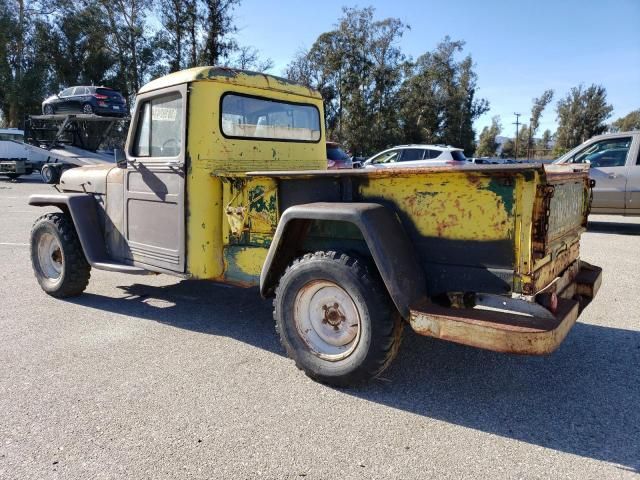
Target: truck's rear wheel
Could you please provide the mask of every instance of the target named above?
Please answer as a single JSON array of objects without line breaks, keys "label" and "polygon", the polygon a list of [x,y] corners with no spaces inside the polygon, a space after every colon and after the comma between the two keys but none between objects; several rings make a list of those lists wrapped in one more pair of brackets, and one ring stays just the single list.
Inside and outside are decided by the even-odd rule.
[{"label": "truck's rear wheel", "polygon": [[399,348],[403,323],[386,290],[377,276],[368,271],[362,262],[346,255],[333,252],[316,252],[295,260],[281,278],[274,302],[274,316],[281,341],[288,354],[305,373],[314,380],[337,386],[346,386],[358,384],[377,376],[389,365]]},{"label": "truck's rear wheel", "polygon": [[89,281],[91,268],[86,259],[71,219],[63,213],[48,213],[37,219],[31,231],[31,256],[32,266],[37,280],[43,290],[50,295],[60,298],[76,296],[81,294],[85,289]]}]

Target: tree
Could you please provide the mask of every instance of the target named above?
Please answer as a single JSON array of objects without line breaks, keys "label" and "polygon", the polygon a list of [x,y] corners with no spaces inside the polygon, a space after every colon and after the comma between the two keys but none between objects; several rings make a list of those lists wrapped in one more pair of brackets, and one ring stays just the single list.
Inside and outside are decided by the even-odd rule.
[{"label": "tree", "polygon": [[48,60],[43,51],[44,33],[48,28],[44,21],[45,9],[39,2],[20,0],[0,0],[0,86],[0,111],[2,111],[3,123],[10,127],[20,127],[25,115],[34,111],[39,112],[41,99],[48,83]]},{"label": "tree", "polygon": [[605,121],[611,114],[613,107],[606,100],[606,88],[594,84],[587,88],[580,85],[571,89],[565,98],[561,99],[557,104],[558,126],[556,142],[554,154],[558,155],[576,146],[594,136],[605,132],[607,128]]},{"label": "tree", "polygon": [[318,89],[323,94],[329,136],[344,143],[356,153],[372,153],[398,140],[398,128],[397,95],[402,79],[402,69],[405,59],[397,43],[408,27],[398,19],[390,18],[378,21],[374,19],[374,9],[370,7],[365,9],[345,8],[336,29],[320,35],[309,50],[300,52],[288,66],[286,72],[287,78]]},{"label": "tree", "polygon": [[514,158],[515,156],[515,145],[512,139],[507,139],[503,144],[502,146],[501,155],[502,158]]},{"label": "tree", "polygon": [[529,134],[527,141],[527,158],[529,158],[533,152],[535,136],[539,127],[539,123],[542,113],[546,107],[551,101],[554,94],[553,90],[547,90],[538,98],[534,98],[530,121]]},{"label": "tree", "polygon": [[550,130],[546,129],[543,133],[542,137],[537,143],[536,156],[543,158],[548,157],[551,149],[552,134]]},{"label": "tree", "polygon": [[113,80],[115,84],[123,93],[127,97],[132,98],[142,85],[148,79],[151,68],[157,62],[159,55],[150,35],[144,35],[148,27],[146,19],[150,12],[151,0],[97,0],[100,7],[101,13],[106,20],[108,28],[107,35],[110,52],[116,59],[115,70],[117,74]]},{"label": "tree", "polygon": [[274,64],[271,58],[261,59],[258,51],[256,48],[249,46],[243,46],[238,48],[234,55],[231,56],[228,66],[244,70],[250,70],[260,72],[265,72],[273,68]]},{"label": "tree", "polygon": [[204,44],[199,60],[202,65],[218,65],[223,59],[227,59],[237,46],[231,35],[235,34],[237,29],[233,23],[232,9],[239,4],[240,0],[202,0],[203,6],[203,11],[202,26],[204,34]]},{"label": "tree", "polygon": [[109,83],[115,75],[113,71],[114,57],[110,52],[107,34],[109,27],[98,6],[94,1],[86,4],[65,0],[57,0],[50,5],[55,7],[48,17],[49,28],[43,33],[44,53],[48,57],[52,80],[50,87],[55,90],[72,85],[81,84],[100,84]]},{"label": "tree", "polygon": [[479,157],[494,157],[500,144],[497,142],[496,137],[501,134],[502,128],[499,116],[493,116],[491,125],[484,127],[479,137],[479,140],[475,155]]},{"label": "tree", "polygon": [[400,101],[403,135],[406,141],[419,143],[444,143],[462,147],[468,155],[475,150],[475,133],[473,129],[473,121],[490,109],[487,100],[476,98],[477,76],[474,71],[472,59],[469,55],[460,61],[456,61],[455,55],[463,50],[464,41],[452,41],[448,36],[434,50],[418,58],[415,64],[408,66],[408,72],[400,93]]},{"label": "tree", "polygon": [[162,50],[166,62],[168,67],[168,72],[174,72],[186,67],[191,57],[189,50],[197,47],[189,42],[189,30],[193,11],[198,8],[195,0],[157,0],[156,6],[163,29],[159,34],[157,39],[157,43]]},{"label": "tree", "polygon": [[616,131],[624,132],[625,131],[640,130],[640,108],[631,112],[625,116],[619,118],[613,122],[611,126],[611,130]]}]

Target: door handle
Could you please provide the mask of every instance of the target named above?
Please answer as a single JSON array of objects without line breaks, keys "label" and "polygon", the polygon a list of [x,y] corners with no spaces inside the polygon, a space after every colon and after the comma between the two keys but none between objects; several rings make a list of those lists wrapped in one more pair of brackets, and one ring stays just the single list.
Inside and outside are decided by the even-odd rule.
[{"label": "door handle", "polygon": [[610,179],[614,179],[617,178],[618,175],[617,174],[612,172],[613,173],[609,173],[608,176]]}]

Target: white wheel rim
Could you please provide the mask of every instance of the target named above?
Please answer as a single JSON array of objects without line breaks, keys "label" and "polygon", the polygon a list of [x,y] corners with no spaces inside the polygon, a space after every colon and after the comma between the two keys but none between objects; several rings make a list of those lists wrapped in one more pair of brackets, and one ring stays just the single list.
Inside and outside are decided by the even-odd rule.
[{"label": "white wheel rim", "polygon": [[89,105],[85,105],[83,108],[84,113],[90,114],[91,112],[92,114],[92,107]]},{"label": "white wheel rim", "polygon": [[332,282],[323,280],[309,282],[300,290],[296,296],[294,307],[294,321],[299,335],[312,352],[318,357],[331,361],[337,361],[348,357],[356,348],[360,339],[361,321],[359,312],[351,296],[340,286]]},{"label": "white wheel rim", "polygon": [[63,257],[63,252],[57,237],[50,233],[43,233],[38,240],[38,260],[41,272],[46,277],[52,280],[58,280],[62,274],[64,258]]}]

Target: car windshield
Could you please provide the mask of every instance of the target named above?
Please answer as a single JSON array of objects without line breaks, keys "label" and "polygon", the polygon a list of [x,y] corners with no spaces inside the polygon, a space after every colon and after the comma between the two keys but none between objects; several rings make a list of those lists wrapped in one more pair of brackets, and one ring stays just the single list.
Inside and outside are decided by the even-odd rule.
[{"label": "car windshield", "polygon": [[329,160],[338,161],[344,161],[349,160],[350,157],[340,148],[338,147],[327,147],[327,157]]},{"label": "car windshield", "polygon": [[451,155],[453,159],[453,160],[460,161],[466,161],[466,158],[463,152],[462,151],[454,150],[456,151],[451,151]]}]

